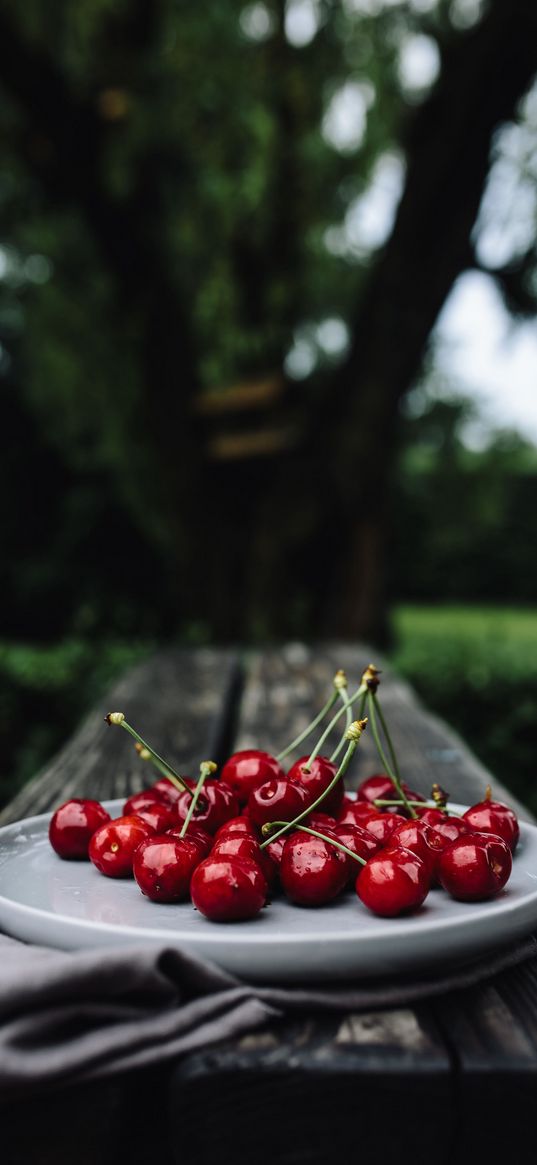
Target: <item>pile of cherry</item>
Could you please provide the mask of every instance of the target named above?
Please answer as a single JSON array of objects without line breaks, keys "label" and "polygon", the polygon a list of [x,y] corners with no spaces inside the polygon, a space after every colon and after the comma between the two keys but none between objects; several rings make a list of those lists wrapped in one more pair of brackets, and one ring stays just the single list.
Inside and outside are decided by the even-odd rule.
[{"label": "pile of cherry", "polygon": [[[436,805],[402,785],[417,817],[411,818],[390,775],[375,775],[361,782],[355,799],[346,795],[342,777],[329,791],[320,809],[304,815],[334,780],[337,764],[319,755],[307,769],[307,756],[297,760],[286,774],[277,759],[263,751],[251,749],[233,754],[223,767],[219,778],[207,778],[185,833],[184,827],[196,782],[188,780],[184,791],[166,776],[126,801],[121,816],[113,820],[97,800],[70,799],[52,815],[49,837],[55,852],[64,859],[89,859],[99,872],[111,878],[134,877],[144,896],[161,903],[192,901],[193,906],[212,921],[234,921],[253,918],[281,890],[292,903],[304,907],[323,907],[354,885],[359,900],[374,913],[389,918],[418,909],[432,887],[441,887],[455,898],[466,902],[483,901],[500,892],[508,880],[519,832],[516,816],[509,807],[487,796],[458,817],[439,799]],[[281,833],[281,825],[302,816],[299,824]],[[271,830],[281,835],[270,841],[271,823],[280,822]],[[400,802],[394,806],[375,804],[388,801]]]}]

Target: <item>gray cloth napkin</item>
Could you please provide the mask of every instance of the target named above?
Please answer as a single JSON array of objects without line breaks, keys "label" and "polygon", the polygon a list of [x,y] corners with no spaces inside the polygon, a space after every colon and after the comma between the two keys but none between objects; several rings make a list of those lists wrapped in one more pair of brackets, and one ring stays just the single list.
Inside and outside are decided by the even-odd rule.
[{"label": "gray cloth napkin", "polygon": [[537,956],[537,940],[533,937],[443,975],[392,981],[295,987],[253,986],[240,981],[211,963],[179,949],[146,945],[73,952],[63,952],[26,944],[0,935],[0,1099],[35,1094],[66,1082],[86,1081],[158,1063],[240,1034],[292,1013],[375,1009],[397,1006],[462,989]]}]

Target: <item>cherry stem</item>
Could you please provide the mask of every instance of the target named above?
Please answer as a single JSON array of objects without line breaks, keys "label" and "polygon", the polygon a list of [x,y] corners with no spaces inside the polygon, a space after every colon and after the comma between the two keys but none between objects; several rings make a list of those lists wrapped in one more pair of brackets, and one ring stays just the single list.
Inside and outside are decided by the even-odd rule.
[{"label": "cherry stem", "polygon": [[407,800],[406,802],[401,799],[374,799],[373,804],[381,806],[405,805],[406,804],[410,806],[430,808],[436,808],[435,802],[419,800],[421,801]]},{"label": "cherry stem", "polygon": [[[306,826],[299,825],[296,830],[305,832],[322,840],[339,849],[357,862],[362,865],[366,865],[366,860],[355,853],[342,843],[318,831]],[[272,825],[275,826],[285,825],[287,823],[281,822],[273,822]]]},{"label": "cherry stem", "polygon": [[[317,808],[325,799],[334,787],[340,778],[345,774],[357,746],[360,736],[358,735],[356,739],[351,739],[342,761],[336,773],[326,788],[314,802],[306,808],[292,821],[283,825],[275,835],[268,837],[266,841],[262,842],[260,848],[264,849],[271,841],[275,840],[284,833],[294,828]],[[264,825],[262,832],[267,828]]]},{"label": "cherry stem", "polygon": [[[407,803],[400,799],[375,799],[372,803],[376,806],[388,807],[393,806],[400,806],[406,804],[410,806],[432,808],[438,808],[437,804],[433,801],[419,801],[407,800]],[[449,812],[449,816],[461,817],[462,815],[455,811],[450,807],[448,812],[447,805],[445,810],[439,810],[447,815]]]},{"label": "cherry stem", "polygon": [[153,762],[165,776],[178,788],[183,792],[188,792],[190,797],[194,795],[180,774],[159,755],[136,731],[124,718],[121,722],[121,727],[123,728],[150,753]]},{"label": "cherry stem", "polygon": [[311,722],[285,749],[278,753],[276,759],[280,762],[286,758],[294,749],[298,747],[302,742],[319,724],[335,704],[338,694],[337,690],[334,690],[319,713]]},{"label": "cherry stem", "polygon": [[402,783],[397,764],[394,769],[386,756],[379,734],[376,716],[378,712],[390,751],[393,754],[393,745],[390,749],[391,743],[384,718],[381,713],[376,696],[373,691],[368,691],[368,708],[370,715],[372,732],[379,756],[382,762],[411,818],[416,819],[417,815],[406,795]]},{"label": "cherry stem", "polygon": [[362,683],[348,700],[345,696],[342,706],[330,721],[328,725],[318,741],[316,746],[303,767],[305,771],[310,771],[313,762],[320,751],[325,741],[347,707],[351,708],[358,697],[364,694],[364,687]]},{"label": "cherry stem", "polygon": [[[331,763],[335,762],[343,749],[345,744],[346,734],[352,722],[352,709],[350,703],[345,703],[346,711],[346,728],[342,735],[339,743],[330,758]],[[364,715],[367,692],[364,692],[362,696],[356,719],[362,719]],[[341,697],[344,702],[347,701],[347,693],[346,689],[340,692]]]},{"label": "cherry stem", "polygon": [[200,765],[200,774],[188,809],[187,814],[180,833],[180,838],[184,837],[186,833],[192,817],[195,811],[197,803],[205,781],[212,770],[211,764],[205,762]]},{"label": "cherry stem", "polygon": [[160,772],[165,777],[176,783],[172,774],[170,774],[169,770],[146,746],[146,751],[150,754],[146,757],[140,755],[144,750],[143,748],[138,754],[142,760],[149,760],[159,773]]}]

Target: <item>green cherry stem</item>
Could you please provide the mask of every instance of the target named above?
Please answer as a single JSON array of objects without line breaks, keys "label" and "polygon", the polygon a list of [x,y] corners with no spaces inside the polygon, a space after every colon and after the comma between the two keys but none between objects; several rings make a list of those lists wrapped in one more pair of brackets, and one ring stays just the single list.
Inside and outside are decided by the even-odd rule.
[{"label": "green cherry stem", "polygon": [[[351,704],[346,702],[346,729],[342,735],[338,745],[330,757],[330,760],[333,764],[337,759],[343,749],[345,744],[346,734],[352,722],[352,711]],[[363,692],[357,714],[357,720],[363,719],[364,716],[367,693]],[[343,701],[347,701],[347,690],[339,692]]]},{"label": "green cherry stem", "polygon": [[416,801],[407,799],[406,803],[401,799],[374,799],[373,805],[385,807],[407,805],[415,807],[430,808],[436,807],[433,802],[429,801],[417,800]]},{"label": "green cherry stem", "polygon": [[338,697],[338,691],[334,690],[319,713],[311,722],[285,749],[278,753],[276,759],[280,762],[286,758],[292,751],[299,746],[322,721],[335,704]]},{"label": "green cherry stem", "polygon": [[399,774],[395,772],[391,764],[387,758],[380,738],[376,715],[377,717],[378,704],[373,691],[369,690],[367,700],[370,717],[372,733],[379,756],[388,774],[392,780],[401,799],[411,818],[416,819],[417,815],[407,798],[403,788]]},{"label": "green cherry stem", "polygon": [[365,692],[362,684],[347,700],[346,696],[342,703],[342,707],[336,712],[318,741],[316,746],[303,767],[307,771],[309,771],[314,760],[321,750],[324,743],[327,738],[347,707],[351,708],[358,697],[362,696]]},{"label": "green cherry stem", "polygon": [[[326,788],[314,802],[300,813],[293,821],[286,823],[272,836],[268,836],[266,840],[261,843],[261,849],[265,848],[268,844],[289,830],[294,828],[317,808],[326,798],[341,777],[345,774],[368,720],[361,720],[353,723],[347,733],[348,746],[342,761],[336,773]],[[262,831],[266,835],[269,831],[264,825]],[[267,823],[270,827],[272,823]]]},{"label": "green cherry stem", "polygon": [[170,765],[148,744],[126,720],[123,712],[114,712],[106,714],[105,721],[108,725],[116,725],[120,726],[125,730],[145,749],[150,753],[153,763],[158,762],[165,770],[164,775],[178,788],[183,792],[188,792],[189,796],[193,796],[192,792],[184,780],[176,770]]},{"label": "green cherry stem", "polygon": [[372,701],[374,702],[376,711],[386,740],[394,771],[400,785],[402,780],[396,755],[388,728],[377,694],[373,691],[371,695]]},{"label": "green cherry stem", "polygon": [[180,833],[180,838],[184,837],[186,833],[200,796],[205,780],[215,771],[217,766],[212,762],[202,762],[200,766],[200,774],[188,809],[187,814]]},{"label": "green cherry stem", "polygon": [[158,772],[165,777],[173,781],[173,777],[170,773],[168,768],[158,760],[152,752],[148,748],[143,746],[138,742],[135,743],[135,748],[139,757],[142,761],[149,761]]},{"label": "green cherry stem", "polygon": [[[374,806],[389,807],[405,805],[405,802],[401,799],[376,799],[372,802]],[[428,808],[438,808],[438,805],[433,801],[421,801],[407,800],[406,804],[411,807]],[[461,817],[462,815],[451,808],[450,807],[440,811],[455,817]]]},{"label": "green cherry stem", "polygon": [[[357,855],[342,843],[318,831],[306,826],[299,825],[295,828],[298,830],[319,838],[324,841],[337,848],[352,858],[361,865],[366,865],[366,860]],[[282,822],[271,822],[272,827],[285,825],[288,823]]]}]

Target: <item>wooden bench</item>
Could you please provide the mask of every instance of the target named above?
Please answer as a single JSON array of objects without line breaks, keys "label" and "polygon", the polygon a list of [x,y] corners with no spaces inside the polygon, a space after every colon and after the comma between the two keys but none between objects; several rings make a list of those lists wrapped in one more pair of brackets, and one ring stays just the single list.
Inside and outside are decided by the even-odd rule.
[{"label": "wooden bench", "polygon": [[[145,1164],[159,1152],[184,1165],[211,1165],[215,1158],[237,1164],[323,1165],[339,1154],[381,1153],[384,1165],[479,1161],[504,1152],[519,1164],[535,1159],[528,1137],[537,1071],[537,968],[530,962],[481,986],[413,1007],[369,1013],[316,1016],[274,1025],[240,1039],[192,1054],[172,1067],[128,1074],[108,1082],[55,1092],[30,1104],[12,1104],[0,1112],[0,1138],[3,1165],[58,1165],[71,1159],[74,1145],[78,1165]],[[323,703],[334,671],[342,666],[356,682],[371,657],[371,649],[357,644],[313,648],[291,643],[279,649],[239,654],[224,650],[163,651],[122,678],[47,768],[23,789],[0,816],[1,823],[51,809],[69,796],[123,797],[149,783],[153,775],[140,763],[126,734],[105,729],[103,715],[119,708],[161,752],[195,772],[200,759],[222,761],[232,749],[253,745],[275,751],[296,735]],[[456,734],[420,705],[409,686],[385,672],[381,697],[408,781],[426,791],[436,779],[459,802],[478,800],[489,781],[495,794],[513,804],[524,818],[530,816],[475,758]],[[373,741],[365,735],[353,773],[355,783],[379,768]]]}]

